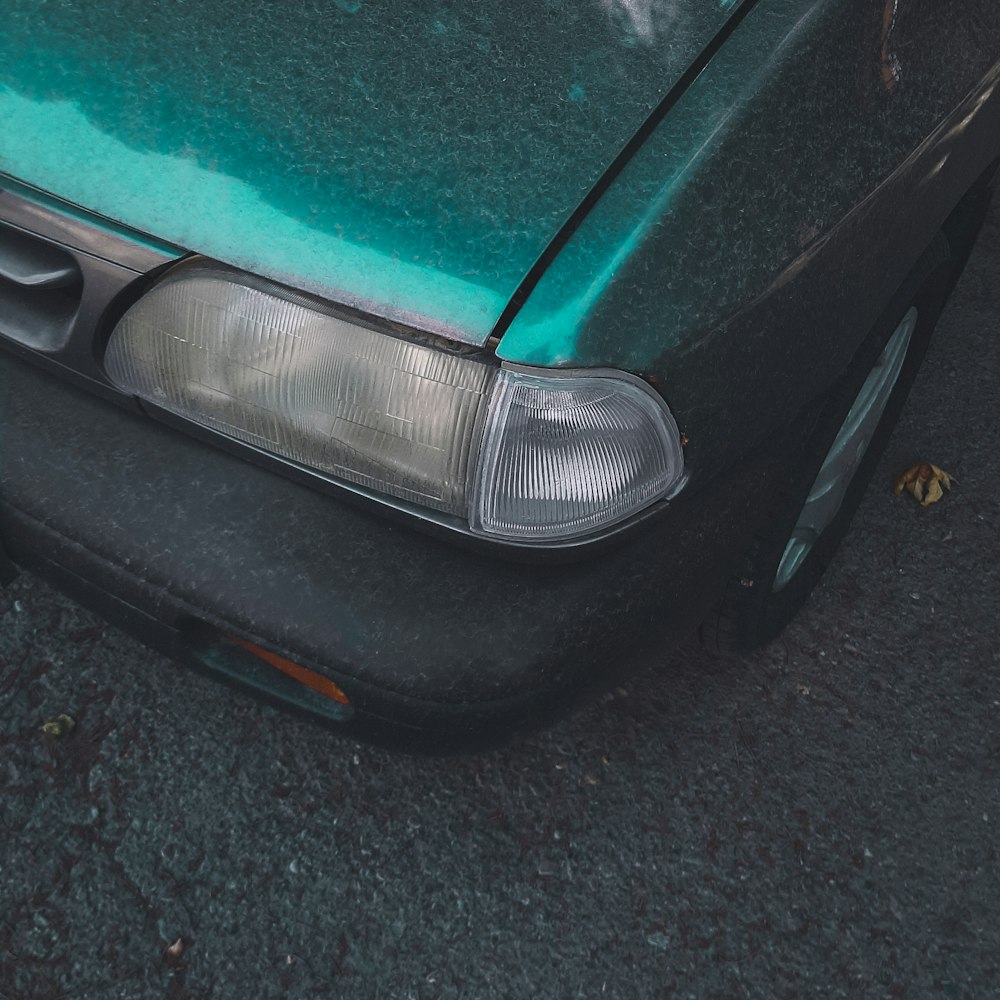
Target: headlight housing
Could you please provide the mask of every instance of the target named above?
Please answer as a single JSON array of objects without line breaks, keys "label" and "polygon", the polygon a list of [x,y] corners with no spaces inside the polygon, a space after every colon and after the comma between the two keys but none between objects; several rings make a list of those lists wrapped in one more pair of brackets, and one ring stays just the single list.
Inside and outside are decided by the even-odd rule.
[{"label": "headlight housing", "polygon": [[103,358],[106,373],[118,388],[184,418],[374,496],[385,495],[444,515],[444,521],[489,537],[548,543],[595,533],[624,520],[680,487],[684,461],[676,424],[661,398],[639,379],[621,372],[565,372],[501,366],[486,352],[380,331],[323,303],[258,278],[204,262],[175,268],[127,311],[112,333]]},{"label": "headlight housing", "polygon": [[510,539],[554,540],[583,535],[620,522],[666,495],[677,485],[684,467],[679,434],[674,420],[662,399],[639,379],[621,372],[552,372],[509,366],[500,371],[493,387],[477,465],[470,515],[473,531]]}]

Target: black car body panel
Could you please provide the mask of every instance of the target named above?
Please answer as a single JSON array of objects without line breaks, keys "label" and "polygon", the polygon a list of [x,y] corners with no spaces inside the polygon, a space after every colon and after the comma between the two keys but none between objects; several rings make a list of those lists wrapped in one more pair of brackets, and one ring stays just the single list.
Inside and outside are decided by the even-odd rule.
[{"label": "black car body panel", "polygon": [[[343,492],[213,431],[197,430],[114,387],[102,365],[102,351],[121,314],[180,259],[214,244],[162,242],[205,230],[192,207],[173,203],[185,225],[144,235],[144,216],[102,204],[70,205],[58,200],[73,194],[26,172],[0,181],[0,464],[0,538],[9,554],[170,654],[327,718],[357,736],[434,746],[491,742],[564,709],[576,694],[613,681],[698,625],[771,510],[831,392],[873,329],[906,307],[910,276],[943,231],[957,277],[985,210],[1000,149],[1000,9],[991,1],[746,0],[698,20],[697,45],[679,52],[659,87],[644,88],[628,118],[573,177],[522,246],[492,201],[481,230],[469,235],[474,183],[455,186],[444,166],[432,177],[442,200],[464,191],[461,207],[439,233],[430,231],[437,201],[424,199],[406,239],[430,238],[420,301],[401,306],[395,292],[375,304],[371,285],[343,289],[343,268],[332,285],[371,328],[440,343],[540,370],[614,368],[640,377],[666,400],[683,434],[686,485],[612,539],[525,561],[492,539],[465,545],[438,538],[410,513]],[[465,303],[478,320],[463,333],[452,328],[466,306],[434,293],[437,272],[462,279],[498,225],[515,250],[494,271],[489,310]],[[346,700],[322,703],[262,666],[268,656],[285,659],[337,685]],[[502,136],[487,162],[506,192],[531,182],[546,156],[535,157],[529,178]],[[402,202],[379,218],[367,195],[357,213],[362,241],[390,239]],[[260,269],[300,289],[317,290],[316,273],[295,274],[272,259]],[[534,130],[565,155],[555,117]],[[297,172],[286,197],[302,208],[303,177]],[[434,130],[461,126],[435,104]],[[17,5],[21,30],[45,34]],[[397,163],[379,175],[396,194]],[[390,251],[386,289],[400,273]],[[340,223],[323,212],[325,240]],[[600,4],[619,18],[630,5]]]}]

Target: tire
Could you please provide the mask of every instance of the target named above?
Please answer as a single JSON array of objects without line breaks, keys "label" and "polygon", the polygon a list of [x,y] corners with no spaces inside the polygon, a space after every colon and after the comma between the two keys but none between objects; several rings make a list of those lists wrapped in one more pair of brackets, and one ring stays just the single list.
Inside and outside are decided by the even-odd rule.
[{"label": "tire", "polygon": [[775,512],[744,555],[712,614],[701,624],[700,637],[707,647],[725,652],[743,652],[761,647],[775,638],[801,608],[833,558],[866,491],[927,350],[934,326],[950,291],[954,271],[947,241],[941,234],[931,244],[857,352],[841,379],[825,398],[804,446],[789,460],[788,487],[776,500]]}]

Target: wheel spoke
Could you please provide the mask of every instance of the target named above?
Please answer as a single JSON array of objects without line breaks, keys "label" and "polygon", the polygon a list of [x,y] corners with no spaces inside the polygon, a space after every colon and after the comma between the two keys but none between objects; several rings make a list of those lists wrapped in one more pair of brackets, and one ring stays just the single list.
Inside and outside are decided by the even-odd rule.
[{"label": "wheel spoke", "polygon": [[839,511],[849,486],[875,432],[900,374],[918,317],[917,309],[913,306],[906,314],[892,335],[857,395],[827,454],[805,501],[780,561],[772,589],[777,592],[787,585],[799,570],[822,533],[834,519]]}]

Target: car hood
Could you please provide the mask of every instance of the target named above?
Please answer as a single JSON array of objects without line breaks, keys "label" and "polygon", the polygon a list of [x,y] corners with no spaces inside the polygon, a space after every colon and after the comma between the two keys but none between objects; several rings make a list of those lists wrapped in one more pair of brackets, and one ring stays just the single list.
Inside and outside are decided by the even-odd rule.
[{"label": "car hood", "polygon": [[527,271],[639,126],[729,17],[735,0],[545,0],[488,5],[319,0],[310,3],[116,0],[84,4],[14,0],[6,4],[0,44],[0,171],[155,237],[390,318],[472,343],[483,343]]}]

